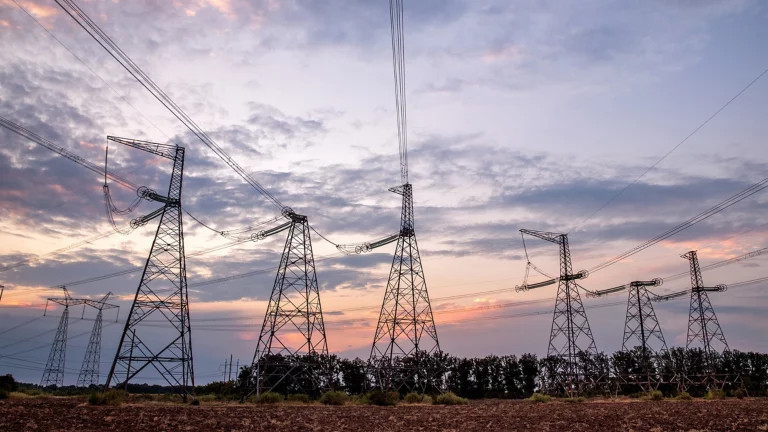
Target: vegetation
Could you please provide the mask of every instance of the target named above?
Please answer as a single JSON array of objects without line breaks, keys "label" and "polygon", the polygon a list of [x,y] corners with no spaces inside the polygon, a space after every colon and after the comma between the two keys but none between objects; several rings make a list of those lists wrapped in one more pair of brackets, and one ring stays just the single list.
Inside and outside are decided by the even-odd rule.
[{"label": "vegetation", "polygon": [[404,401],[409,404],[427,403],[432,403],[432,399],[430,396],[414,392],[410,392],[403,397]]},{"label": "vegetation", "polygon": [[586,401],[586,398],[584,397],[570,397],[568,398],[564,398],[563,397],[562,402],[569,403],[582,403]]},{"label": "vegetation", "polygon": [[679,400],[688,401],[693,400],[693,397],[687,392],[684,391],[676,395],[675,399]]},{"label": "vegetation", "polygon": [[5,390],[0,390],[0,400],[8,399],[10,394],[11,393]]},{"label": "vegetation", "polygon": [[290,402],[298,402],[306,404],[312,403],[310,397],[306,394],[289,394],[286,399]]},{"label": "vegetation", "polygon": [[548,395],[541,393],[533,393],[527,400],[531,402],[538,403],[547,403],[551,401],[551,397]]},{"label": "vegetation", "polygon": [[107,405],[116,406],[121,404],[126,400],[126,395],[122,390],[111,389],[106,392],[94,392],[89,395],[88,400],[89,405]]},{"label": "vegetation", "polygon": [[704,399],[713,400],[725,399],[726,395],[724,391],[719,389],[710,389],[707,393]]},{"label": "vegetation", "polygon": [[393,406],[397,404],[399,400],[399,394],[393,391],[387,392],[380,390],[375,390],[366,394],[361,400],[362,403],[371,405],[386,406]]},{"label": "vegetation", "polygon": [[339,406],[344,405],[349,399],[348,395],[344,392],[340,391],[329,391],[321,395],[320,402],[326,405],[330,405]]},{"label": "vegetation", "polygon": [[649,392],[646,399],[654,401],[659,401],[664,400],[664,396],[662,392],[658,390],[654,390],[650,392]]},{"label": "vegetation", "polygon": [[732,394],[735,397],[739,399],[743,399],[746,395],[746,393],[743,389],[739,388],[739,389],[734,390]]},{"label": "vegetation", "polygon": [[276,404],[281,402],[285,399],[281,394],[273,392],[266,392],[261,394],[261,395],[257,397],[256,402],[260,404]]},{"label": "vegetation", "polygon": [[467,404],[469,400],[462,398],[451,392],[446,392],[448,393],[443,393],[436,396],[432,404],[439,405],[460,405]]}]

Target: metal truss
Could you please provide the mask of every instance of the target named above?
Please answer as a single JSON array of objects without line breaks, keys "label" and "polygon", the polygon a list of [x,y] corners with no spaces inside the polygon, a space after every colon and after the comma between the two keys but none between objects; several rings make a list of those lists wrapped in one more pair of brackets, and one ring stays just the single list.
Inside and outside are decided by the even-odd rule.
[{"label": "metal truss", "polygon": [[112,294],[110,291],[99,301],[88,300],[84,301],[86,305],[96,308],[98,311],[92,330],[90,338],[78,377],[76,386],[85,388],[99,384],[99,382],[102,325],[102,311],[105,309],[119,308],[119,306],[105,303]]},{"label": "metal truss", "polygon": [[[129,382],[148,368],[153,369],[186,400],[188,393],[194,389],[194,374],[184,246],[181,200],[185,148],[181,147],[113,137],[108,137],[109,140],[142,150],[173,161],[173,167],[167,197],[151,192],[146,194],[150,199],[162,203],[162,207],[146,216],[134,219],[131,226],[140,226],[157,217],[160,219],[153,243],[107,379],[105,389],[114,382],[127,390]],[[159,317],[163,323],[153,328],[141,327],[141,323],[150,316]]]},{"label": "metal truss", "polygon": [[410,390],[423,390],[423,387],[438,379],[439,372],[433,371],[418,362],[423,356],[441,352],[419,252],[414,226],[414,219],[412,185],[407,183],[389,190],[402,196],[401,228],[370,354],[371,372],[375,383],[381,388],[399,390],[404,387]]},{"label": "metal truss", "polygon": [[62,286],[65,296],[62,298],[48,298],[46,304],[46,314],[48,302],[52,302],[64,306],[56,333],[42,377],[40,387],[58,386],[62,386],[64,377],[65,367],[65,360],[67,337],[69,310],[70,306],[80,305],[85,303],[85,299],[73,299],[70,295],[66,287]]},{"label": "metal truss", "polygon": [[[303,363],[307,356],[328,354],[327,343],[310,234],[310,227],[306,216],[297,214],[287,208],[282,212],[291,222],[286,225],[288,233],[279,268],[275,280],[252,363],[252,369],[255,374],[257,394],[268,391],[279,385],[287,387],[290,391],[315,392],[321,380],[309,378],[309,374],[317,374],[318,371],[308,371]],[[282,225],[273,232],[284,229]]]}]

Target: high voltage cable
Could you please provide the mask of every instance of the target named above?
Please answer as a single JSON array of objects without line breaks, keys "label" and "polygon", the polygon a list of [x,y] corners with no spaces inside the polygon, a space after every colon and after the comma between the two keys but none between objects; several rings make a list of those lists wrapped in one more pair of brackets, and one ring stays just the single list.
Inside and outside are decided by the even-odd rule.
[{"label": "high voltage cable", "polygon": [[730,197],[709,209],[702,212],[686,221],[663,233],[601,264],[590,269],[589,272],[592,273],[601,270],[625,259],[650,247],[682,231],[693,226],[759,192],[768,187],[768,177],[761,181]]},{"label": "high voltage cable", "polygon": [[393,71],[395,87],[395,99],[398,133],[401,170],[401,179],[403,184],[408,184],[407,137],[407,110],[405,84],[405,71],[403,9],[403,4],[402,0],[390,0],[390,14],[391,36],[393,63]]},{"label": "high voltage cable", "polygon": [[701,129],[739,97],[748,89],[768,72],[768,67],[755,78],[733,97],[682,140],[657,161],[643,172],[643,173],[622,189],[611,198],[608,201],[569,231],[568,232],[574,231],[590,219],[596,214],[605,208],[648,173],[664,160],[679,147],[686,142]]},{"label": "high voltage cable", "polygon": [[116,44],[73,0],[55,0],[58,5],[71,17],[129,73],[182,123],[210,149],[249,184],[281,211],[284,207],[281,202],[268,191],[259,183],[231,157],[201,128]]}]

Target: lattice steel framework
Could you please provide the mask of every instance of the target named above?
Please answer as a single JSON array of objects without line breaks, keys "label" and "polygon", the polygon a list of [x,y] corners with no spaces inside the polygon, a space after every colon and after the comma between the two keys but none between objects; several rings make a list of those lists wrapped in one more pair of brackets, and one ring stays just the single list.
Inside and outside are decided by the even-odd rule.
[{"label": "lattice steel framework", "polygon": [[[152,192],[147,194],[152,200],[163,203],[162,207],[146,216],[131,221],[133,226],[142,225],[159,216],[160,220],[152,246],[111,368],[106,382],[105,391],[113,381],[127,389],[128,383],[141,372],[151,367],[186,400],[189,392],[194,389],[194,374],[189,313],[181,204],[184,157],[185,149],[181,147],[113,137],[108,137],[109,140],[140,149],[174,161],[167,196],[161,196]],[[150,328],[139,326],[149,316],[162,317],[164,328]]]},{"label": "lattice steel framework", "polygon": [[407,183],[389,190],[402,196],[401,228],[373,342],[370,357],[370,361],[374,378],[378,385],[386,389],[391,387],[398,390],[403,386],[411,387],[429,378],[416,376],[424,369],[417,364],[403,364],[401,360],[439,352],[440,347],[415,233],[413,204],[412,185]]},{"label": "lattice steel framework", "polygon": [[557,357],[563,360],[557,367],[556,375],[559,382],[550,384],[556,385],[570,395],[579,393],[585,389],[585,366],[582,360],[584,354],[597,356],[597,350],[576,281],[588,275],[587,271],[573,272],[568,238],[566,234],[528,230],[524,229],[520,232],[559,245],[560,275],[558,279],[558,289],[553,316],[547,355]]},{"label": "lattice steel framework", "polygon": [[85,304],[90,306],[98,310],[94,323],[79,375],[77,381],[77,387],[88,387],[99,384],[100,376],[100,362],[101,344],[102,324],[103,310],[108,309],[119,308],[119,306],[105,303],[112,294],[110,291],[100,301],[86,300]]},{"label": "lattice steel framework", "polygon": [[654,357],[668,350],[662,331],[655,313],[647,287],[661,286],[661,279],[655,279],[651,281],[631,281],[628,291],[628,300],[622,348],[623,351],[628,351],[638,346],[642,348],[643,356]]},{"label": "lattice steel framework", "polygon": [[[306,216],[300,215],[287,208],[282,213],[291,220],[284,249],[264,319],[252,365],[256,375],[256,393],[267,391],[289,379],[292,385],[303,387],[313,385],[315,381],[302,379],[298,376],[304,373],[304,369],[300,363],[300,356],[310,354],[328,355],[328,350],[310,234],[310,227]],[[308,393],[316,389],[302,388]]]},{"label": "lattice steel framework", "polygon": [[681,256],[689,261],[691,281],[691,293],[686,348],[690,349],[699,343],[704,351],[708,360],[713,350],[713,343],[720,346],[721,350],[714,349],[718,351],[728,350],[729,348],[707,293],[709,291],[724,291],[726,287],[722,285],[715,287],[705,287],[703,281],[696,251],[691,251]]},{"label": "lattice steel framework", "polygon": [[70,295],[66,287],[62,287],[65,295],[63,298],[51,298],[47,299],[45,316],[47,312],[48,301],[64,306],[56,333],[42,377],[40,387],[57,386],[62,386],[64,377],[65,367],[65,360],[67,337],[69,310],[70,306],[80,305],[85,303],[85,299],[73,299]]}]

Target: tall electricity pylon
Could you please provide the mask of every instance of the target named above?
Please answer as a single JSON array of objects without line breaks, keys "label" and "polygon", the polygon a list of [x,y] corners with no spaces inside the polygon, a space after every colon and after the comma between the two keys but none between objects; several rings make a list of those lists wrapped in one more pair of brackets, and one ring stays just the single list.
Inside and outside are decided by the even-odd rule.
[{"label": "tall electricity pylon", "polygon": [[[194,391],[194,373],[191,340],[191,330],[189,314],[181,203],[184,160],[185,149],[182,147],[108,136],[108,140],[136,148],[173,161],[173,166],[167,196],[163,196],[151,191],[144,192],[148,199],[161,203],[162,207],[147,215],[130,221],[133,227],[144,225],[159,216],[160,220],[148,258],[106,382],[105,391],[114,380],[127,391],[128,383],[141,372],[151,366],[178,393],[182,394],[185,401],[190,390]],[[153,314],[162,318],[165,328],[149,328],[140,326],[141,322]]]},{"label": "tall electricity pylon", "polygon": [[689,349],[699,344],[704,351],[709,363],[713,351],[721,351],[729,349],[727,342],[708,296],[707,292],[721,292],[728,288],[724,285],[719,285],[715,287],[705,287],[703,281],[696,251],[691,251],[680,256],[689,260],[691,283],[691,293],[686,348]]},{"label": "tall electricity pylon", "polygon": [[650,281],[632,281],[629,286],[626,319],[622,347],[622,351],[628,351],[638,346],[642,348],[643,356],[654,357],[668,350],[662,331],[655,313],[647,287],[654,287],[662,285],[662,280],[658,278]]},{"label": "tall electricity pylon", "polygon": [[64,298],[48,298],[46,304],[46,310],[44,316],[47,312],[47,306],[49,301],[64,306],[56,333],[43,374],[40,385],[41,387],[56,386],[62,386],[65,369],[65,360],[67,337],[69,310],[70,306],[80,305],[85,303],[85,299],[73,299],[70,295],[66,287],[62,286],[64,293]]},{"label": "tall electricity pylon", "polygon": [[[597,356],[597,350],[581,298],[576,280],[588,277],[587,271],[573,272],[567,234],[521,229],[521,235],[526,234],[559,245],[560,277],[536,284],[527,285],[527,276],[525,284],[515,290],[523,291],[557,283],[558,287],[547,354],[548,357],[556,357],[563,360],[557,364],[556,375],[558,382],[552,384],[572,395],[582,392],[587,384],[585,370],[586,366],[581,359],[584,354]],[[532,265],[529,260],[528,265]]]},{"label": "tall electricity pylon", "polygon": [[390,4],[390,13],[396,110],[399,146],[401,185],[388,190],[402,196],[401,223],[392,265],[373,341],[369,360],[374,381],[379,387],[399,389],[404,386],[411,390],[430,385],[443,386],[437,382],[439,373],[419,363],[428,355],[441,352],[415,233],[413,202],[413,190],[408,178],[407,126],[405,80],[403,14],[402,0],[392,0]]},{"label": "tall electricity pylon", "polygon": [[85,304],[98,310],[81,368],[77,381],[77,387],[88,387],[99,384],[99,380],[102,325],[102,311],[105,309],[119,308],[119,306],[106,303],[107,299],[113,294],[109,292],[100,301],[86,300]]},{"label": "tall electricity pylon", "polygon": [[264,319],[252,364],[257,394],[267,391],[281,384],[309,393],[319,389],[311,388],[316,384],[315,380],[307,379],[300,357],[306,355],[328,355],[328,350],[310,234],[310,228],[307,217],[295,213],[287,207],[282,214],[291,221],[258,234],[261,239],[288,229],[288,233],[284,249]]}]

